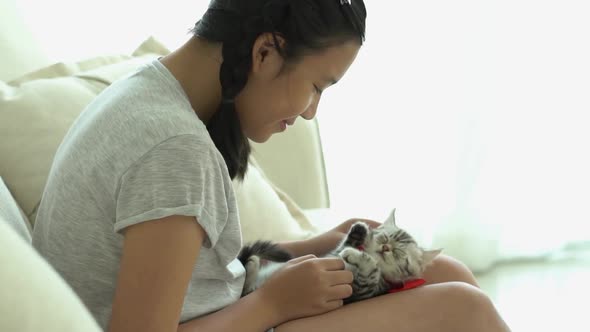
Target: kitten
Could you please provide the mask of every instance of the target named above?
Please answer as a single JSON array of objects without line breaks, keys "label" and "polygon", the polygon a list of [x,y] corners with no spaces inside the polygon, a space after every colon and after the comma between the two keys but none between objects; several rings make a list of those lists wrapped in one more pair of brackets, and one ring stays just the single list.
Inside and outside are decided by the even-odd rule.
[{"label": "kitten", "polygon": [[[371,229],[366,223],[359,221],[354,224],[343,241],[331,252],[326,257],[341,257],[345,264],[345,269],[353,272],[353,295],[343,301],[349,303],[385,294],[393,286],[401,286],[404,282],[421,277],[427,265],[432,262],[441,250],[427,251],[418,246],[414,238],[402,229],[398,228],[395,223],[395,208],[387,221],[376,229]],[[238,258],[246,268],[246,278],[242,296],[246,295],[258,288],[277,270],[283,266],[285,262],[292,258],[291,254],[280,248],[277,244],[267,241],[257,241],[252,244],[246,246],[240,251]],[[267,264],[261,266],[261,260],[269,260]]]}]

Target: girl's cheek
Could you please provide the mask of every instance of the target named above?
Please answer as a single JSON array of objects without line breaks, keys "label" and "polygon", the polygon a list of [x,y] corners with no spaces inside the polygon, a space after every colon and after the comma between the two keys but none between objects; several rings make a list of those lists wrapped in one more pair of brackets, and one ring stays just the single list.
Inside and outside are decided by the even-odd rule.
[{"label": "girl's cheek", "polygon": [[298,115],[304,112],[313,105],[314,101],[313,94],[307,89],[300,88],[297,93],[293,95],[292,106],[293,112]]},{"label": "girl's cheek", "polygon": [[298,115],[302,113],[312,105],[313,101],[313,95],[312,91],[313,87],[312,83],[311,83],[297,75],[291,75],[288,80],[287,88],[287,92],[290,109],[292,116]]}]

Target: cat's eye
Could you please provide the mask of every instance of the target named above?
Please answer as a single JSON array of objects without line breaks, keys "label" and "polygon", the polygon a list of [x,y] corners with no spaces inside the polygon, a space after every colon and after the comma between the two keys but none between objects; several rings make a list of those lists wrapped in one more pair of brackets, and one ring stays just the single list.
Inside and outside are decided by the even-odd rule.
[{"label": "cat's eye", "polygon": [[378,236],[377,241],[382,244],[384,244],[388,243],[389,238],[388,237],[386,234],[382,234]]},{"label": "cat's eye", "polygon": [[397,258],[401,258],[405,256],[405,251],[399,248],[393,248],[392,250],[393,255]]}]

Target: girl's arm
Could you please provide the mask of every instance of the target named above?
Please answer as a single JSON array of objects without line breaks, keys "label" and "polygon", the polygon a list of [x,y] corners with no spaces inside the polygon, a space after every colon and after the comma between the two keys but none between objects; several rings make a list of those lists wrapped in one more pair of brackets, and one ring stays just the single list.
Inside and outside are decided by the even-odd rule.
[{"label": "girl's arm", "polygon": [[182,332],[217,331],[227,331],[262,332],[283,322],[275,309],[269,305],[270,301],[264,298],[264,295],[260,291],[255,291],[229,306],[221,310],[203,317],[192,320],[179,325],[177,331]]},{"label": "girl's arm", "polygon": [[342,306],[342,300],[352,294],[352,274],[344,269],[343,261],[336,259],[316,259],[312,256],[305,256],[292,260],[283,268],[275,273],[260,289],[219,311],[178,325],[186,291],[206,233],[193,217],[171,216],[130,226],[124,232],[124,242],[108,332],[152,332],[194,331],[223,332],[228,331],[261,332],[286,321],[330,311]]},{"label": "girl's arm", "polygon": [[338,245],[343,238],[345,234],[339,233],[332,230],[321,234],[309,239],[294,241],[288,241],[279,243],[279,246],[288,251],[295,257],[298,257],[310,254],[319,257],[326,255]]},{"label": "girl's arm", "polygon": [[107,332],[133,331],[150,332],[176,331],[185,294],[206,233],[193,217],[181,216],[170,216],[161,219],[144,222],[128,227],[123,231],[124,239],[116,289],[113,302],[111,318]]},{"label": "girl's arm", "polygon": [[331,230],[306,240],[293,241],[283,242],[279,244],[281,247],[290,252],[296,257],[311,254],[315,255],[319,257],[327,254],[331,251],[335,249],[344,238],[353,224],[358,221],[366,222],[370,227],[375,228],[381,224],[372,220],[357,218],[352,218],[342,223]]},{"label": "girl's arm", "polygon": [[[217,312],[187,322],[179,326],[178,332],[232,332],[236,331],[245,332],[262,332],[287,321],[327,312],[342,307],[342,299],[349,296],[352,292],[350,285],[353,276],[343,269],[343,263],[335,259],[312,259],[316,256],[308,255],[291,260],[284,269],[277,272],[260,288],[223,309]],[[284,287],[285,283],[293,287]],[[305,288],[304,284],[311,285]]]}]

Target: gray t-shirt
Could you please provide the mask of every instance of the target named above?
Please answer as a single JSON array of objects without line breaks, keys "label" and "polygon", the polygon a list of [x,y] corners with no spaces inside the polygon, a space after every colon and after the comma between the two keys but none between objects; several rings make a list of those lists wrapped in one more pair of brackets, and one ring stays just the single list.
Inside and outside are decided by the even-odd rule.
[{"label": "gray t-shirt", "polygon": [[123,243],[122,230],[131,225],[172,215],[195,216],[207,234],[186,293],[181,315],[182,322],[216,311],[236,301],[240,296],[244,281],[245,270],[236,258],[241,245],[241,235],[236,201],[226,164],[209,136],[205,126],[192,109],[188,99],[177,80],[160,61],[156,60],[132,75],[112,84],[83,111],[68,132],[56,153],[39,209],[34,230],[33,243],[36,248],[68,282],[90,310],[102,328],[106,329],[109,322]]}]

